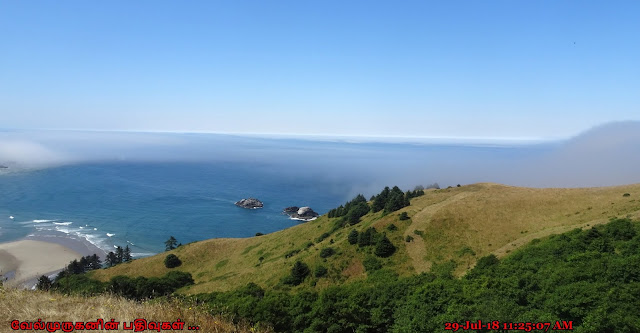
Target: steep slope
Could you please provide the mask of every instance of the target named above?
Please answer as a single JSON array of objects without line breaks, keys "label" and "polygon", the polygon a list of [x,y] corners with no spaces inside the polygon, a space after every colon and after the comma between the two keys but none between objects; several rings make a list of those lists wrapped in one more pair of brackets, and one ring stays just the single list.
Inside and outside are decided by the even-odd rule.
[{"label": "steep slope", "polygon": [[[279,281],[288,274],[296,261],[304,261],[313,271],[319,264],[329,269],[326,277],[307,279],[304,284],[321,288],[338,283],[362,279],[367,275],[363,263],[364,259],[373,255],[373,248],[348,244],[347,236],[352,229],[362,231],[372,226],[379,232],[384,232],[398,250],[388,258],[377,258],[384,267],[390,267],[403,276],[428,271],[435,265],[453,262],[457,266],[456,273],[461,274],[475,265],[476,259],[491,253],[503,255],[532,239],[578,227],[587,227],[608,221],[612,217],[640,217],[640,184],[600,188],[544,189],[524,188],[485,183],[446,189],[429,191],[423,196],[412,199],[411,205],[385,216],[381,212],[366,214],[360,223],[332,231],[335,220],[324,216],[288,229],[262,236],[240,239],[212,239],[185,245],[175,250],[91,273],[94,278],[105,281],[116,275],[141,276],[163,276],[168,270],[162,262],[168,253],[175,253],[184,262],[177,270],[191,272],[196,284],[180,291],[189,294],[229,290],[254,282],[264,287],[284,288]],[[328,258],[320,258],[321,249],[332,247],[336,253]],[[411,219],[400,221],[399,215],[405,211]],[[392,222],[398,230],[387,228]],[[408,235],[414,238],[411,242],[405,241]]]}]

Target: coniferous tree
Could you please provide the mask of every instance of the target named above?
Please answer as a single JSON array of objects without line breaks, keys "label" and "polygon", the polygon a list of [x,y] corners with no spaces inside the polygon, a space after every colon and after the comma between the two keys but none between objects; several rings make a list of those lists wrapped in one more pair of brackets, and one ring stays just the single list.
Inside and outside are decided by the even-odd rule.
[{"label": "coniferous tree", "polygon": [[388,257],[392,255],[396,250],[396,248],[386,236],[387,235],[383,235],[377,242],[376,245],[375,250],[374,252],[376,256],[383,257]]},{"label": "coniferous tree", "polygon": [[90,259],[90,263],[89,266],[91,270],[93,270],[100,269],[102,266],[101,260],[97,254],[93,254]]},{"label": "coniferous tree", "polygon": [[358,236],[359,234],[357,230],[353,229],[353,231],[352,229],[348,235],[348,242],[353,245],[357,243],[358,243]]},{"label": "coniferous tree", "polygon": [[116,253],[115,251],[116,257],[116,264],[119,264],[123,262],[124,252],[123,248],[121,246],[117,246],[116,249]]},{"label": "coniferous tree", "polygon": [[373,212],[377,212],[385,208],[386,202],[387,202],[390,191],[389,187],[385,187],[381,193],[377,195],[373,201],[372,206],[372,210]]},{"label": "coniferous tree", "polygon": [[175,249],[177,246],[177,240],[173,236],[169,236],[171,237],[166,241],[165,242],[165,250],[168,251]]},{"label": "coniferous tree", "polygon": [[39,277],[36,285],[36,289],[41,290],[47,291],[51,288],[52,284],[52,282],[47,275],[43,275]]},{"label": "coniferous tree", "polygon": [[107,254],[105,261],[106,268],[114,266],[117,264],[117,258],[115,253],[111,251]]},{"label": "coniferous tree", "polygon": [[131,250],[130,249],[128,245],[127,245],[124,250],[123,253],[123,262],[127,262],[132,260]]},{"label": "coniferous tree", "polygon": [[297,285],[303,282],[305,278],[309,275],[310,271],[310,270],[306,264],[300,261],[296,261],[296,262],[292,268],[291,273],[292,283],[293,285]]}]

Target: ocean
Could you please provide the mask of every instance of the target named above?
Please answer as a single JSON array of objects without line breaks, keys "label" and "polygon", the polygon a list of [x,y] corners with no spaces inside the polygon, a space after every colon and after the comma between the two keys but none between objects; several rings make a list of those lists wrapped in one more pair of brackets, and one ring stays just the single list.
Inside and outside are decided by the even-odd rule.
[{"label": "ocean", "polygon": [[[149,256],[164,251],[164,242],[172,235],[182,244],[212,238],[251,237],[258,233],[270,233],[306,222],[291,220],[281,212],[289,206],[309,206],[322,215],[360,193],[370,196],[386,186],[398,185],[405,190],[437,182],[444,186],[467,182],[496,181],[494,174],[482,171],[516,160],[522,161],[549,151],[549,147],[542,145],[521,146],[417,144],[413,143],[370,143],[255,138],[203,135],[188,137],[187,143],[165,147],[166,142],[118,150],[113,147],[104,150],[109,152],[117,150],[114,158],[94,155],[86,159],[71,159],[52,165],[24,169],[12,167],[0,173],[0,243],[25,238],[67,237],[90,243],[105,251],[111,251],[116,246],[130,246],[135,257]],[[236,207],[233,202],[253,196],[264,202],[264,208],[252,210]],[[75,149],[71,155],[80,156],[81,149]],[[186,136],[166,134],[169,138]]]}]

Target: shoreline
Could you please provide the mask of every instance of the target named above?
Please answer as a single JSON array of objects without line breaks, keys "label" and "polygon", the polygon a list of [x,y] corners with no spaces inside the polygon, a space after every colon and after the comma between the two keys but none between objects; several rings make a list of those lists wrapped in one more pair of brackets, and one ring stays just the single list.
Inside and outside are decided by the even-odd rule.
[{"label": "shoreline", "polygon": [[97,254],[103,260],[105,256],[104,251],[91,244],[74,238],[55,236],[30,236],[15,241],[0,243],[0,279],[6,287],[10,287],[32,289],[41,275],[55,275],[75,259],[79,260],[82,256]]}]

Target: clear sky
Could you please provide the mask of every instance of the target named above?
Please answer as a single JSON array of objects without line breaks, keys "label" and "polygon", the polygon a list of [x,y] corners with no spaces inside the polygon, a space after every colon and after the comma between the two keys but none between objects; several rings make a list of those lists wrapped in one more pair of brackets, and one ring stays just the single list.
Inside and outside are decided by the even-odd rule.
[{"label": "clear sky", "polygon": [[0,1],[0,128],[27,128],[258,133],[294,133],[389,136],[504,137],[564,137],[608,121],[640,119],[640,2],[636,1],[208,1]]}]

